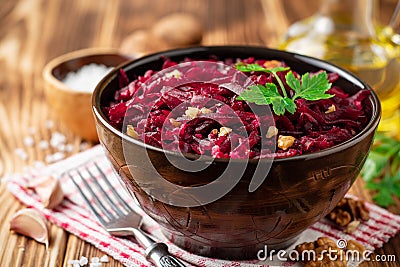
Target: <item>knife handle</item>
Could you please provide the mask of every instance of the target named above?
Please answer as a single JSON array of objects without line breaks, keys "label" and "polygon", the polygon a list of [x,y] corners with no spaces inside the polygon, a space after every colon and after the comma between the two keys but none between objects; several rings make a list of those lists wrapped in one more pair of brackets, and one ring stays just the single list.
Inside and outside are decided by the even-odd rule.
[{"label": "knife handle", "polygon": [[150,258],[154,264],[158,267],[185,267],[185,265],[179,260],[173,256],[168,252],[168,248],[166,244],[162,243],[154,243],[154,244],[147,248],[145,252],[148,258]]}]

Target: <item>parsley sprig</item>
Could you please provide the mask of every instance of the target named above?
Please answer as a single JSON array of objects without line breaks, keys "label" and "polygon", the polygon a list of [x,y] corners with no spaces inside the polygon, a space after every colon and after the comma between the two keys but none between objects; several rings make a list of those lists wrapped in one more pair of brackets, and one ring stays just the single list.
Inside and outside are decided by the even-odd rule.
[{"label": "parsley sprig", "polygon": [[242,100],[260,105],[272,105],[273,110],[276,115],[282,115],[287,111],[294,114],[297,108],[295,100],[301,98],[312,101],[330,98],[334,96],[325,92],[331,88],[331,83],[329,83],[326,71],[324,71],[311,76],[308,72],[301,76],[301,80],[296,78],[292,71],[288,71],[285,76],[286,84],[294,91],[294,95],[292,97],[288,96],[286,89],[278,73],[279,72],[290,70],[288,67],[284,67],[266,68],[257,64],[251,64],[239,63],[235,66],[237,70],[244,72],[262,72],[271,73],[277,81],[282,93],[280,93],[275,83],[269,83],[250,86],[237,97],[238,100]]},{"label": "parsley sprig", "polygon": [[366,181],[366,188],[374,191],[373,200],[379,205],[383,207],[387,207],[392,204],[395,204],[394,198],[400,198],[400,141],[378,132],[375,137],[374,145],[365,163],[361,173],[362,178]]}]

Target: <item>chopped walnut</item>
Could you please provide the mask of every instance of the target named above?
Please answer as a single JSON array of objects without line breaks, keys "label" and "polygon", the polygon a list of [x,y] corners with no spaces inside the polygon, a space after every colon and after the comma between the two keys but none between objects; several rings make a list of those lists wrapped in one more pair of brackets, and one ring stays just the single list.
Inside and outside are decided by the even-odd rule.
[{"label": "chopped walnut", "polygon": [[331,212],[329,215],[329,219],[333,221],[337,224],[341,226],[347,226],[351,221],[351,216],[349,212],[339,209],[335,212]]},{"label": "chopped walnut", "polygon": [[218,133],[218,129],[215,129],[211,130],[210,134],[217,135],[218,135],[219,131]]},{"label": "chopped walnut", "polygon": [[203,107],[204,108],[201,108],[200,112],[203,114],[208,114],[212,113],[212,110],[211,110],[207,108]]},{"label": "chopped walnut", "polygon": [[352,233],[357,229],[360,224],[360,221],[356,220],[351,222],[350,222],[343,231],[343,232],[351,234]]},{"label": "chopped walnut", "polygon": [[321,237],[316,240],[317,245],[320,247],[327,245],[329,247],[333,248],[337,248],[337,245],[335,241],[327,237]]},{"label": "chopped walnut", "polygon": [[262,65],[266,68],[270,69],[274,68],[279,67],[282,65],[280,61],[274,60],[271,60],[267,61]]},{"label": "chopped walnut", "polygon": [[[342,249],[338,248],[335,241],[327,237],[321,237],[313,242],[307,242],[297,245],[295,249],[299,252],[300,257],[307,267],[319,267],[323,266],[341,267],[346,267],[347,263],[345,253]],[[314,253],[310,252],[314,250]]]},{"label": "chopped walnut", "polygon": [[366,250],[365,246],[354,240],[349,240],[347,243],[346,250],[357,251],[362,254],[362,252],[363,254]]},{"label": "chopped walnut", "polygon": [[182,73],[178,70],[176,69],[170,72],[165,74],[165,77],[168,78],[174,77],[175,78],[180,79],[182,75]]},{"label": "chopped walnut", "polygon": [[266,136],[268,138],[270,138],[277,135],[278,133],[278,129],[274,126],[270,126],[267,131]]},{"label": "chopped walnut", "polygon": [[365,205],[363,201],[350,198],[342,198],[337,205],[327,216],[328,219],[334,222],[338,225],[344,227],[349,227],[344,230],[350,233],[354,232],[360,223],[355,222],[358,221],[367,221],[369,218],[369,212]]},{"label": "chopped walnut", "polygon": [[185,110],[185,115],[191,119],[193,119],[197,117],[200,113],[200,109],[199,109],[195,107],[188,107],[186,111]]},{"label": "chopped walnut", "polygon": [[327,114],[331,113],[336,111],[336,107],[333,103],[325,112]]},{"label": "chopped walnut", "polygon": [[182,122],[180,122],[173,118],[170,118],[169,120],[172,125],[176,128],[181,126],[182,124]]},{"label": "chopped walnut", "polygon": [[232,129],[228,127],[221,127],[219,133],[218,137],[219,135],[219,137],[223,136],[228,135],[232,132]]},{"label": "chopped walnut", "polygon": [[287,136],[279,135],[278,138],[277,146],[282,149],[285,150],[286,150],[294,144],[295,138],[296,137],[291,136]]},{"label": "chopped walnut", "polygon": [[132,125],[127,125],[127,132],[126,132],[128,136],[133,137],[131,138],[137,139],[139,138],[138,134]]}]

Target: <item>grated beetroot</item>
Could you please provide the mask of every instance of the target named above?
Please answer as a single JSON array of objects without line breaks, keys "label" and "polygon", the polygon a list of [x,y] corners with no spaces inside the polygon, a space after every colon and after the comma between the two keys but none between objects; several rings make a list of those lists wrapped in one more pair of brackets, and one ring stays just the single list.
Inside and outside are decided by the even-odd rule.
[{"label": "grated beetroot", "polygon": [[[200,82],[193,82],[184,84],[177,87],[168,87],[167,83],[160,92],[156,86],[143,86],[157,71],[151,70],[130,82],[124,71],[120,70],[119,84],[121,88],[115,92],[114,99],[103,109],[112,125],[125,132],[127,125],[132,125],[141,140],[150,145],[173,151],[179,150],[184,153],[204,154],[219,158],[263,158],[267,157],[284,158],[318,151],[329,148],[350,139],[364,128],[369,119],[364,101],[371,93],[367,90],[361,90],[353,95],[349,95],[333,83],[338,79],[337,73],[328,73],[328,79],[333,85],[327,93],[335,95],[331,98],[317,101],[296,100],[297,109],[294,114],[286,113],[281,116],[266,114],[254,114],[248,104],[240,100],[236,100],[237,94],[227,89],[212,83]],[[247,73],[255,84],[264,84],[268,82],[277,82],[270,73]],[[294,142],[287,150],[275,146],[279,135],[296,137]],[[279,133],[269,138],[261,135],[260,125],[270,125],[274,122]],[[260,65],[276,64],[277,61],[257,60],[253,58],[239,60],[245,63],[256,63]],[[201,115],[192,117],[185,114],[190,106]],[[177,65],[177,62],[165,59],[163,69]],[[285,84],[286,71],[278,73]],[[195,68],[186,75],[195,77],[197,71]],[[223,126],[228,127],[232,132],[223,134]],[[233,66],[236,62],[227,59],[224,63]],[[288,86],[284,84],[289,95],[293,93]],[[286,66],[284,62],[278,62],[282,66]],[[210,106],[210,99],[215,100]],[[208,108],[202,113],[204,107]],[[184,61],[189,62],[190,58]]]}]

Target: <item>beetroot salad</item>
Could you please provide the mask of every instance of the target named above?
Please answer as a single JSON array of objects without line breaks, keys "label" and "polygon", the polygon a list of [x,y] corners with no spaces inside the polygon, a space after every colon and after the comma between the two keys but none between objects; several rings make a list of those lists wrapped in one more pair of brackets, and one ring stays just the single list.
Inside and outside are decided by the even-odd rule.
[{"label": "beetroot salad", "polygon": [[[242,70],[236,66],[246,66],[248,70],[240,73],[262,89],[272,88],[273,93],[265,91],[256,97],[266,97],[266,99],[255,99],[253,103],[239,93],[212,82],[195,81],[182,83],[177,86],[168,86],[168,79],[162,87],[154,86],[155,82],[148,83],[161,70],[149,70],[143,76],[135,77],[130,81],[124,71],[120,69],[120,87],[115,93],[113,101],[108,103],[103,109],[111,124],[130,136],[147,144],[167,150],[202,155],[207,155],[217,158],[284,158],[318,151],[329,148],[348,140],[361,131],[370,120],[366,99],[371,93],[367,90],[361,90],[351,96],[336,85],[338,74],[321,71],[310,73],[305,77],[292,70],[282,61],[249,58],[219,62],[237,70]],[[309,98],[298,97],[294,86],[303,86],[308,80],[322,83],[322,72],[326,80],[322,99],[312,100],[314,95],[309,93]],[[167,73],[170,80],[179,80],[182,74],[177,69]],[[165,59],[163,70],[171,69],[181,63]],[[264,101],[270,112],[263,110],[255,112],[253,106],[261,106],[260,102]],[[195,75],[199,68],[193,67],[187,75]],[[190,62],[189,58],[182,62]],[[277,72],[269,72],[268,68]]]}]

